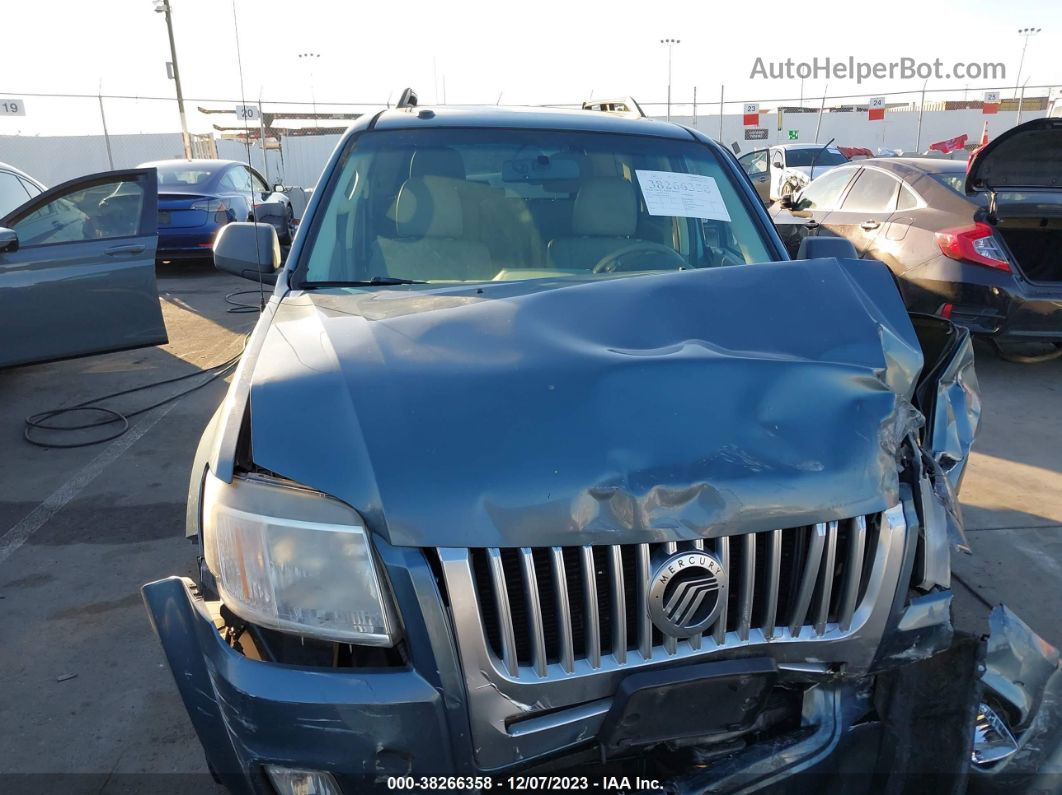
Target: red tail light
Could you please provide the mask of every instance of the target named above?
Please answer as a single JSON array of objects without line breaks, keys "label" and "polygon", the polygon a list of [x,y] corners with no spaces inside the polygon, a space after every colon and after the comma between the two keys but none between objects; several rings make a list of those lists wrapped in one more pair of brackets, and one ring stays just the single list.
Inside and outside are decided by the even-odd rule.
[{"label": "red tail light", "polygon": [[938,231],[935,236],[942,253],[952,259],[979,264],[1009,272],[1011,271],[1011,265],[1007,256],[995,238],[991,225],[979,222],[970,226],[947,229]]}]

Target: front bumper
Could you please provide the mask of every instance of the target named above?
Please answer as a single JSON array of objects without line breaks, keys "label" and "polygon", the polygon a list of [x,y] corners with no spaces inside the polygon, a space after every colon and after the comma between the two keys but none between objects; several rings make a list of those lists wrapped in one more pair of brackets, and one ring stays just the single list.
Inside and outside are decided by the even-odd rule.
[{"label": "front bumper", "polygon": [[[327,670],[276,664],[249,659],[230,647],[220,633],[211,608],[188,579],[173,577],[145,585],[142,595],[212,772],[234,793],[273,793],[262,766],[272,764],[331,772],[344,792],[387,791],[397,777],[477,776],[469,751],[447,712],[461,713],[467,722],[464,695],[437,687],[411,668]],[[660,792],[684,793],[778,786],[813,777],[822,792],[845,791],[851,770],[846,760],[857,759],[873,767],[883,754],[902,756],[904,765],[910,765],[920,749],[906,739],[898,749],[888,744],[904,733],[889,729],[892,721],[908,723],[907,698],[890,699],[902,708],[874,703],[876,677],[853,679],[826,678],[806,688],[801,729],[755,745],[709,770],[687,769],[660,781]],[[934,731],[940,729],[945,711],[957,737],[965,736],[969,709],[960,694],[973,694],[974,661],[968,640],[918,663],[904,665],[897,676],[901,685],[926,693],[951,681],[951,690],[936,700]],[[934,641],[917,642],[901,621],[900,631],[907,654],[919,646],[928,655],[941,638],[950,637],[950,625],[937,623],[931,619]],[[970,751],[965,741],[952,748],[952,768],[963,767]],[[867,724],[864,719],[875,707],[890,720]],[[595,754],[583,754],[576,764],[593,765]],[[921,684],[920,665],[928,671],[930,687]],[[495,782],[508,782],[508,774],[494,773]],[[942,763],[938,750],[931,763]]]},{"label": "front bumper", "polygon": [[454,769],[442,693],[411,668],[325,670],[274,664],[250,659],[230,648],[219,633],[205,601],[197,594],[192,580],[172,577],[143,586],[143,597],[189,715],[205,751],[211,771],[234,793],[273,793],[261,766],[269,763],[331,771],[345,791],[360,792],[373,782],[383,790],[387,777],[399,775],[434,775]]}]

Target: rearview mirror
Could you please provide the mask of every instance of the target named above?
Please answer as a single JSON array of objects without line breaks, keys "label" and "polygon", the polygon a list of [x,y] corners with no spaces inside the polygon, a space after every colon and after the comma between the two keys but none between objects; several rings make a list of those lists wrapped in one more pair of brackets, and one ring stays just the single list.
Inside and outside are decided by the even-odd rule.
[{"label": "rearview mirror", "polygon": [[275,284],[278,270],[282,263],[279,241],[274,227],[269,223],[236,222],[225,225],[219,232],[213,246],[215,268],[222,271],[256,281]]},{"label": "rearview mirror", "polygon": [[17,233],[13,230],[8,228],[0,227],[0,253],[7,252],[14,252],[18,250],[19,244]]},{"label": "rearview mirror", "polygon": [[794,194],[785,194],[779,199],[779,203],[782,208],[791,210],[796,208],[799,202]]}]

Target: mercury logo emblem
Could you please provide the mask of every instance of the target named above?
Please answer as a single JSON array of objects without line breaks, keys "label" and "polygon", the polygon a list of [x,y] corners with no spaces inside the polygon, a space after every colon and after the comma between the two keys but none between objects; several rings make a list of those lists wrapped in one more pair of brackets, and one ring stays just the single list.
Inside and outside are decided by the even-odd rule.
[{"label": "mercury logo emblem", "polygon": [[651,620],[665,634],[681,638],[689,637],[704,631],[712,625],[723,606],[721,594],[726,585],[727,575],[720,561],[712,554],[697,549],[672,554],[658,566],[650,583],[647,606]]}]

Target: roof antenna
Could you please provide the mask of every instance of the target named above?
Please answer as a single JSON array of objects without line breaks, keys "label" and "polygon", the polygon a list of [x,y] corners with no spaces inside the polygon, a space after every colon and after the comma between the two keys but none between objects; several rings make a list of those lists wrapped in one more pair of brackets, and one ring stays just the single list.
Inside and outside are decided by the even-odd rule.
[{"label": "roof antenna", "polygon": [[[242,68],[242,60],[239,37],[236,0],[232,0],[235,39],[240,83],[241,102],[246,110],[246,103],[244,91],[244,82]],[[256,265],[259,277],[260,311],[264,311],[265,304],[263,275],[261,269],[261,256],[259,248],[259,237],[256,225],[255,237],[256,257]],[[245,145],[248,170],[251,169],[249,130],[245,111],[242,115],[244,116]],[[257,208],[252,198],[252,216],[257,224]],[[263,143],[263,158],[265,157],[264,142]]]},{"label": "roof antenna", "polygon": [[418,103],[418,97],[415,91],[411,88],[406,87],[401,94],[395,108],[399,109],[416,107]]}]

